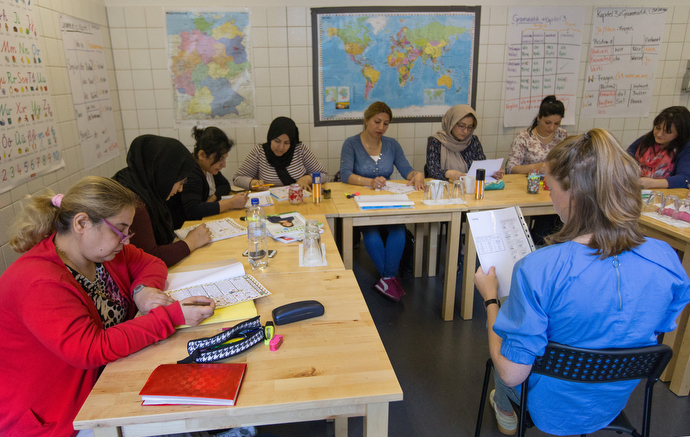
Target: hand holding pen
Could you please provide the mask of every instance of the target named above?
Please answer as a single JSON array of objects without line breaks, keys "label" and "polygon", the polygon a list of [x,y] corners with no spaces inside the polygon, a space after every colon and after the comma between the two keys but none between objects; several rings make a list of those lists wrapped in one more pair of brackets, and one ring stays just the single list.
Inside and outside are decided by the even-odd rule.
[{"label": "hand holding pen", "polygon": [[209,298],[201,296],[193,296],[180,301],[182,310],[185,320],[185,324],[192,326],[196,326],[209,317],[213,315],[215,308],[215,302]]}]

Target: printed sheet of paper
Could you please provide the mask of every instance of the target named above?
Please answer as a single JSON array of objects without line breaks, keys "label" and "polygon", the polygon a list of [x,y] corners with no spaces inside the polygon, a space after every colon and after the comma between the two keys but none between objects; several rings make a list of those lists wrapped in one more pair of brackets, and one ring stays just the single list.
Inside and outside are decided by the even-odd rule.
[{"label": "printed sheet of paper", "polygon": [[[281,187],[273,187],[269,188],[269,191],[276,201],[284,201],[289,200],[289,192],[290,186],[283,186]],[[303,198],[307,198],[311,196],[309,192],[303,189]]]},{"label": "printed sheet of paper", "polygon": [[[242,235],[246,235],[247,232],[246,228],[237,223],[236,221],[230,218],[227,218],[203,223],[211,230],[211,242],[219,241],[224,239]],[[200,225],[195,225],[176,230],[175,232],[179,239],[183,239],[194,229]]]},{"label": "printed sheet of paper", "polygon": [[270,295],[271,293],[253,277],[245,274],[243,265],[237,261],[231,264],[219,267],[169,274],[167,283],[164,292],[176,300],[180,300],[194,296],[202,296],[210,298],[215,301],[217,309]]},{"label": "printed sheet of paper", "polygon": [[534,250],[534,244],[523,216],[518,207],[468,213],[468,222],[471,228],[472,235],[483,271],[487,274],[490,267],[495,266],[499,285],[499,297],[506,297],[509,293],[513,267],[516,262]]},{"label": "printed sheet of paper", "polygon": [[501,158],[499,159],[493,159],[477,161],[473,161],[467,173],[468,176],[476,177],[476,171],[478,168],[482,168],[486,170],[485,183],[489,183],[496,182],[496,180],[492,175],[501,169],[503,163],[503,159]]},{"label": "printed sheet of paper", "polygon": [[388,180],[386,184],[383,188],[383,190],[398,194],[407,194],[416,191],[413,185],[407,186],[409,185],[389,181]]}]

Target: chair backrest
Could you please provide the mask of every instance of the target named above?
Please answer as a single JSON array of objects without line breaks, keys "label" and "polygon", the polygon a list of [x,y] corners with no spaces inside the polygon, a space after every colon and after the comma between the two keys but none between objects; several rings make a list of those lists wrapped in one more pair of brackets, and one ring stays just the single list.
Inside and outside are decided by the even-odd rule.
[{"label": "chair backrest", "polygon": [[672,357],[672,350],[669,346],[661,344],[646,347],[626,349],[587,349],[571,347],[549,341],[544,356],[536,358],[532,368],[532,373],[540,374],[560,379],[583,382],[600,383],[606,382],[650,378],[656,381]]}]

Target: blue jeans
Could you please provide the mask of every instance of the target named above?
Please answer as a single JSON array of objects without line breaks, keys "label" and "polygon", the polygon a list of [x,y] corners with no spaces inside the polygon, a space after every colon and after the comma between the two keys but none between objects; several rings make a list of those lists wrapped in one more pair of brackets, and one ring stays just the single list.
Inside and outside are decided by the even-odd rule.
[{"label": "blue jeans", "polygon": [[513,411],[513,407],[509,400],[512,400],[516,405],[520,406],[520,394],[517,388],[521,386],[513,387],[508,386],[500,377],[495,369],[493,373],[495,386],[494,401],[500,410],[507,412]]},{"label": "blue jeans", "polygon": [[[401,224],[399,225],[375,226],[362,227],[363,240],[368,253],[382,277],[393,277],[397,276],[405,244],[405,226]],[[381,236],[381,229],[386,228],[388,234],[385,245]]]}]

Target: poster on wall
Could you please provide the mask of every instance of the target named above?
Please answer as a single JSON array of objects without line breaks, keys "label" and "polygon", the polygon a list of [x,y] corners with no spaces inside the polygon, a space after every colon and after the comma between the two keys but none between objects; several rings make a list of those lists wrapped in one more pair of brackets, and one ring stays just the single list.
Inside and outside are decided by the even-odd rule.
[{"label": "poster on wall", "polygon": [[31,179],[64,167],[62,155],[56,132],[56,122],[53,111],[54,107],[47,78],[45,63],[45,55],[35,22],[36,13],[31,2],[8,0],[0,0],[0,134],[2,146],[0,153],[0,193],[5,192]]},{"label": "poster on wall", "polygon": [[475,105],[480,16],[481,7],[447,6],[443,7],[344,7],[312,9],[313,70],[315,126],[360,124],[364,110],[375,101],[383,101],[391,108],[396,122],[439,121],[449,108],[458,104]]},{"label": "poster on wall", "polygon": [[60,23],[65,54],[71,88],[84,168],[89,170],[118,156],[119,152],[111,98],[100,26],[96,24],[65,15],[60,15]]},{"label": "poster on wall", "polygon": [[506,89],[504,120],[504,127],[522,127],[530,125],[537,113],[544,97],[554,95],[563,102],[566,110],[561,124],[568,125],[575,124],[576,99],[585,11],[585,7],[510,7],[507,37],[508,54],[506,65]]},{"label": "poster on wall", "polygon": [[667,8],[639,8],[596,8],[593,13],[591,41],[580,114],[581,118],[612,118],[645,117],[649,115],[650,106],[661,46]]},{"label": "poster on wall", "polygon": [[166,19],[169,59],[169,67],[171,73],[175,120],[176,127],[188,127],[194,125],[216,124],[227,121],[233,125],[255,126],[255,102],[252,72],[249,14],[248,9],[240,11],[223,10],[211,11],[198,10],[190,11],[166,11]]}]

